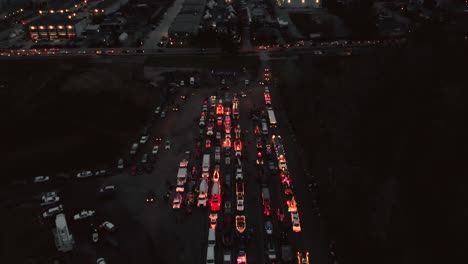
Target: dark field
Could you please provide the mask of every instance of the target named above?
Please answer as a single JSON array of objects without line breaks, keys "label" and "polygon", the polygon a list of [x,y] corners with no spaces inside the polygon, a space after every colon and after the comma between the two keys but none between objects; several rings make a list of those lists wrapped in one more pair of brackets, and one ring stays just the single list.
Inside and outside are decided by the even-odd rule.
[{"label": "dark field", "polygon": [[0,116],[2,123],[2,147],[0,151],[2,176],[3,179],[29,177],[40,175],[53,175],[60,172],[97,168],[111,164],[126,152],[126,142],[138,136],[139,130],[157,103],[160,92],[146,86],[142,79],[143,65],[137,66],[130,64],[95,64],[85,59],[55,60],[9,61],[2,66],[0,77],[2,84],[0,103],[1,107]]},{"label": "dark field", "polygon": [[466,68],[462,66],[467,60],[462,47],[413,44],[401,51],[382,50],[372,56],[341,58],[314,58],[305,56],[287,61],[274,61],[273,76],[278,76],[283,107],[287,110],[296,136],[300,145],[304,146],[305,160],[320,184],[320,199],[331,236],[337,241],[337,250],[343,263],[439,263],[462,258],[463,232],[467,217],[466,209],[466,167],[463,169],[467,133],[466,118],[467,83]]}]

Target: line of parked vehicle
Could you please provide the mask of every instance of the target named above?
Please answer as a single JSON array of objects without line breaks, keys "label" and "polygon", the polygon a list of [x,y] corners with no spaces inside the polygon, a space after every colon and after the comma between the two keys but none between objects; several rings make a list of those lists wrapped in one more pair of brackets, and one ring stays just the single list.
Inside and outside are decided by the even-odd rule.
[{"label": "line of parked vehicle", "polygon": [[[267,160],[267,167],[274,177],[279,174],[283,195],[279,200],[285,201],[291,221],[292,231],[296,233],[301,232],[301,227],[298,209],[296,200],[293,194],[293,187],[292,180],[288,172],[286,153],[281,138],[278,134],[277,129],[278,125],[271,101],[271,95],[269,89],[266,85],[270,83],[271,77],[270,69],[264,68],[264,93],[265,107],[260,111],[253,114],[254,132],[256,139],[257,156],[256,163],[262,183],[262,198],[265,217],[269,218],[271,209],[270,200],[270,193],[268,187],[268,182],[264,176],[264,156]],[[292,261],[291,247],[287,238],[287,233],[283,230],[280,235],[281,241],[281,260],[285,262]],[[309,252],[300,250],[296,252],[297,264],[309,264]],[[271,242],[267,242],[267,247],[268,257],[270,261],[277,261],[277,257],[275,245]],[[284,213],[278,208],[276,214],[278,220],[280,224],[279,227],[282,227],[286,221]],[[267,220],[265,224],[266,234],[272,234],[272,225],[270,220]]]}]

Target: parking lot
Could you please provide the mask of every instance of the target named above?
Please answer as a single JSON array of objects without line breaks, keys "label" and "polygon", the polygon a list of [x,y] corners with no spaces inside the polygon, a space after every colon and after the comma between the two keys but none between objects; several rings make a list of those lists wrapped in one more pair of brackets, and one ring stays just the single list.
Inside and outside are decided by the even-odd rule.
[{"label": "parking lot", "polygon": [[[296,160],[296,154],[289,139],[284,115],[278,107],[274,83],[269,84],[272,94],[273,106],[277,111],[279,129],[272,128],[269,133],[262,136],[256,135],[255,128],[261,123],[252,116],[265,112],[264,85],[259,84],[268,65],[268,61],[263,61],[261,66],[252,73],[239,69],[235,72],[215,69],[197,75],[197,82],[202,75],[206,84],[196,88],[191,87],[188,80],[177,88],[174,95],[156,111],[157,104],[148,114],[147,131],[148,141],[139,146],[136,155],[125,154],[125,169],[117,170],[117,158],[110,166],[110,176],[102,177],[76,178],[73,174],[69,180],[54,178],[48,182],[28,186],[28,191],[40,198],[40,193],[56,190],[64,209],[70,230],[77,242],[72,253],[59,256],[67,263],[95,263],[96,259],[103,257],[110,263],[129,263],[153,261],[164,263],[198,263],[206,261],[207,255],[209,220],[209,208],[194,208],[188,214],[185,198],[180,209],[174,211],[172,203],[176,193],[175,186],[179,162],[184,159],[186,150],[190,150],[189,169],[194,165],[198,173],[193,178],[198,187],[201,168],[201,155],[194,155],[199,151],[203,154],[211,154],[212,163],[210,174],[211,179],[214,166],[213,158],[214,150],[220,140],[214,138],[218,131],[222,140],[227,136],[222,126],[214,124],[214,136],[208,136],[206,126],[200,127],[199,121],[203,102],[214,95],[223,100],[226,108],[236,97],[239,102],[239,119],[232,120],[232,142],[238,136],[234,132],[238,124],[241,129],[238,138],[242,143],[243,149],[238,162],[231,148],[231,164],[225,164],[226,155],[223,147],[221,154],[220,180],[223,200],[218,215],[215,258],[219,264],[227,252],[231,253],[233,262],[241,252],[245,250],[249,263],[266,263],[269,259],[281,257],[280,248],[284,243],[292,245],[293,255],[313,250],[312,260],[324,261],[326,252],[320,222],[308,199],[304,180],[300,180],[301,166]],[[302,231],[298,233],[293,232],[286,202],[290,197],[284,195],[275,156],[264,151],[267,145],[271,145],[271,135],[280,133],[284,137],[291,176],[299,187],[294,192],[300,210]],[[235,172],[239,165],[243,171],[243,181],[245,186],[244,210],[236,210]],[[262,203],[262,188],[269,188],[271,193],[271,214],[266,216]],[[236,223],[227,224],[226,218],[235,219],[236,215],[246,215],[246,229],[242,232],[236,231]],[[114,197],[103,199],[99,194],[99,189],[106,185],[114,185],[116,189]],[[50,230],[54,221],[41,220],[41,226],[49,245],[53,244]],[[96,211],[92,217],[80,220],[73,220],[73,216],[84,210]],[[105,220],[115,224],[116,230],[111,232],[99,227]],[[273,222],[273,234],[266,234],[265,221]],[[256,165],[259,151],[265,156],[263,166]],[[98,242],[93,242],[92,235],[95,227],[98,231],[99,237]],[[227,213],[223,207],[227,201],[231,202],[231,213]],[[278,210],[285,215],[285,221],[280,221],[276,214]],[[226,242],[226,233],[232,234],[233,244]],[[50,256],[57,256],[53,247],[49,247]],[[160,145],[156,155],[151,153],[155,145]],[[155,202],[146,201],[153,191]],[[130,141],[139,143],[141,133]],[[226,185],[226,178],[230,173],[231,185]],[[42,210],[30,202],[37,214]],[[209,147],[205,144],[208,138],[214,143]],[[274,248],[268,257],[267,245]],[[149,154],[147,161],[142,161],[144,154]],[[273,168],[268,167],[271,160]],[[170,149],[166,149],[169,140]],[[259,149],[259,141],[263,146]]]}]

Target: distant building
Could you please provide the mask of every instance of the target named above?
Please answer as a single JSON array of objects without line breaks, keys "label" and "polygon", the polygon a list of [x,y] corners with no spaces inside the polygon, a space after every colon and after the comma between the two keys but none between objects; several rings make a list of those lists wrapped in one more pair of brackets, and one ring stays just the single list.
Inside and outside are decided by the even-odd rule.
[{"label": "distant building", "polygon": [[58,214],[56,217],[55,221],[56,227],[52,230],[54,237],[55,243],[58,251],[63,252],[67,252],[72,250],[74,245],[74,239],[72,235],[70,234],[64,214]]},{"label": "distant building", "polygon": [[28,0],[19,0],[17,1],[1,1],[0,4],[0,21],[10,20],[11,19],[15,19],[19,17],[23,14],[25,9],[28,5],[29,4]]},{"label": "distant building", "polygon": [[278,0],[277,2],[279,7],[286,8],[321,8],[322,6],[322,0]]},{"label": "distant building", "polygon": [[206,1],[204,0],[186,0],[182,8],[179,13],[174,20],[170,27],[168,31],[169,45],[184,45],[189,44],[194,37],[197,36],[200,28],[200,25],[205,7]]},{"label": "distant building", "polygon": [[99,2],[95,7],[88,10],[88,18],[90,22],[95,23],[99,23],[103,21],[105,17],[114,13],[118,11],[120,8],[128,3],[128,0],[99,0]]},{"label": "distant building", "polygon": [[40,17],[40,18],[30,22],[28,27],[31,40],[39,40],[44,39],[46,40],[57,39],[74,38],[81,35],[81,34],[85,29],[87,24],[86,19],[76,19],[75,17],[69,18],[67,15],[58,13],[60,14],[50,14]]},{"label": "distant building", "polygon": [[48,4],[41,8],[39,8],[38,13],[42,15],[48,14],[61,13],[61,14],[68,13],[73,13],[78,11],[86,7],[87,5],[87,0],[69,0],[65,1],[57,0],[56,1],[52,1],[48,2]]}]

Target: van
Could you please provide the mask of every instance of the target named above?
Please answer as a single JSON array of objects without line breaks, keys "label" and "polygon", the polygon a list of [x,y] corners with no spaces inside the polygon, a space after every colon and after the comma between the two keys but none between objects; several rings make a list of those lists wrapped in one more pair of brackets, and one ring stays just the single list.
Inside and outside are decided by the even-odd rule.
[{"label": "van", "polygon": [[211,228],[209,229],[208,240],[208,246],[213,246],[213,248],[216,244],[216,236],[215,232],[216,230]]},{"label": "van", "polygon": [[262,134],[264,135],[268,135],[268,128],[267,123],[265,119],[262,119],[261,124],[262,130]]},{"label": "van", "polygon": [[223,264],[231,264],[232,262],[232,257],[231,252],[230,250],[226,250],[225,252],[224,250],[223,257]]},{"label": "van", "polygon": [[138,143],[134,143],[131,148],[130,153],[130,155],[135,155],[137,151],[139,145]]},{"label": "van", "polygon": [[[206,263],[209,264],[213,264],[215,263],[214,246],[210,245],[208,245],[207,252]],[[211,228],[210,230],[212,230]]]}]

